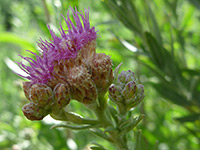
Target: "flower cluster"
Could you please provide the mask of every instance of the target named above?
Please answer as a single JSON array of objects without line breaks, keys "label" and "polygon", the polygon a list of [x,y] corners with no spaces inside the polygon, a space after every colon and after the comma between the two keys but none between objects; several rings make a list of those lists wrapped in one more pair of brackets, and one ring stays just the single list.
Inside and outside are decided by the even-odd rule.
[{"label": "flower cluster", "polygon": [[67,25],[68,29],[66,32],[60,24],[60,31],[61,37],[56,36],[54,32],[48,27],[52,37],[51,42],[40,39],[38,45],[42,52],[40,56],[30,51],[36,58],[36,60],[28,57],[20,56],[30,64],[30,66],[25,66],[22,62],[18,62],[19,67],[29,75],[27,76],[18,75],[29,80],[29,82],[24,82],[23,86],[25,95],[30,102],[24,106],[22,110],[27,118],[31,120],[40,120],[48,114],[52,112],[52,109],[62,109],[73,99],[85,104],[90,104],[96,101],[98,93],[105,93],[113,80],[112,62],[109,56],[101,53],[96,53],[96,44],[97,32],[94,27],[90,27],[89,16],[89,9],[79,13],[78,11],[71,8],[75,24],[72,21],[69,16],[69,10],[67,14],[67,19],[63,17]]},{"label": "flower cluster", "polygon": [[121,113],[125,113],[129,111],[132,108],[136,106],[143,100],[144,96],[144,87],[141,83],[140,85],[135,77],[135,73],[129,70],[127,71],[123,71],[121,72],[116,80],[116,83],[112,84],[109,88],[109,97],[112,101],[118,105],[119,110]]}]

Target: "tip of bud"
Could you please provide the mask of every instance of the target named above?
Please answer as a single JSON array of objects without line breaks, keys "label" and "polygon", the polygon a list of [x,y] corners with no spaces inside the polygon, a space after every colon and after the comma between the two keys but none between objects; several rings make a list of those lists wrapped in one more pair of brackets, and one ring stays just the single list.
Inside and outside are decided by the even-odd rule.
[{"label": "tip of bud", "polygon": [[119,74],[118,78],[118,82],[122,82],[120,83],[125,84],[131,81],[135,81],[136,80],[134,72],[133,72],[129,70],[127,71],[123,71]]},{"label": "tip of bud", "polygon": [[53,97],[52,98],[53,94],[52,89],[46,85],[44,84],[34,84],[30,89],[29,98],[30,98],[32,102],[36,103],[37,105],[41,107],[49,104]]},{"label": "tip of bud", "polygon": [[133,81],[131,81],[127,83],[122,91],[122,96],[123,94],[124,98],[128,100],[128,99],[132,99],[135,95],[136,94],[137,86],[135,82]]},{"label": "tip of bud", "polygon": [[56,85],[56,88],[55,86],[53,93],[54,91],[54,97],[57,105],[59,109],[60,109],[66,106],[70,101],[71,96],[70,89],[68,85],[69,84],[64,84],[60,83]]},{"label": "tip of bud", "polygon": [[121,93],[122,89],[121,87],[114,84],[112,84],[109,88],[109,97],[112,101],[117,102],[122,102],[123,101],[123,97]]},{"label": "tip of bud", "polygon": [[32,120],[32,121],[35,120],[42,120],[48,113],[44,110],[40,108],[35,104],[31,102],[32,103],[29,103],[23,106],[22,110],[27,119]]},{"label": "tip of bud", "polygon": [[32,85],[32,83],[30,82],[23,82],[23,86],[25,97],[29,100],[30,100],[30,96],[29,98],[30,93],[30,89]]}]

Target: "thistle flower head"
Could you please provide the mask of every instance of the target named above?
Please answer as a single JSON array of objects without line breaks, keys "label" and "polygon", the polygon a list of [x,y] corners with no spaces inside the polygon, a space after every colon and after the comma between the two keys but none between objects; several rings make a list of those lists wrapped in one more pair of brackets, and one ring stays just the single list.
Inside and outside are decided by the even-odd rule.
[{"label": "thistle flower head", "polygon": [[113,82],[112,62],[109,56],[102,54],[96,54],[96,44],[97,32],[94,27],[90,27],[89,16],[89,9],[79,13],[78,11],[71,8],[72,16],[73,14],[74,24],[71,19],[68,10],[67,18],[63,17],[69,30],[65,30],[60,23],[60,36],[57,36],[51,29],[49,25],[48,28],[52,37],[50,41],[40,39],[38,43],[41,53],[38,55],[30,51],[36,58],[35,60],[31,58],[20,56],[31,65],[27,66],[21,62],[18,62],[19,67],[29,75],[27,76],[18,75],[31,81],[25,82],[23,86],[26,98],[31,102],[23,107],[23,111],[26,117],[31,120],[39,120],[46,116],[47,114],[62,110],[71,100],[76,100],[86,105],[91,108],[96,106],[97,102],[98,94],[105,94],[109,86]]},{"label": "thistle flower head", "polygon": [[61,37],[56,36],[54,32],[51,30],[49,26],[48,27],[53,40],[49,41],[45,41],[41,39],[38,43],[39,48],[40,47],[42,54],[38,55],[30,51],[29,52],[36,56],[36,60],[32,59],[33,58],[25,57],[21,56],[22,58],[28,62],[29,62],[30,66],[25,66],[22,62],[18,62],[19,67],[25,72],[29,75],[28,76],[24,76],[17,74],[22,77],[29,79],[33,84],[38,83],[45,83],[43,84],[50,82],[55,76],[54,68],[56,68],[55,64],[60,65],[60,62],[71,59],[75,59],[81,49],[82,48],[87,44],[92,41],[96,40],[97,36],[97,34],[94,27],[90,27],[89,16],[89,9],[79,13],[76,8],[75,10],[71,8],[72,13],[75,23],[75,25],[72,21],[69,16],[69,10],[67,14],[67,19],[63,16],[64,19],[67,25],[68,29],[67,31],[63,29],[62,25],[60,25],[60,31]]}]

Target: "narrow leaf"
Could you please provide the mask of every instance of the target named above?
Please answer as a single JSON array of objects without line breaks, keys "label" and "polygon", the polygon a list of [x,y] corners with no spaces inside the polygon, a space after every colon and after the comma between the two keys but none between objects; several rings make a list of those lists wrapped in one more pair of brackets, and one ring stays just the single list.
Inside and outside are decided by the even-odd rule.
[{"label": "narrow leaf", "polygon": [[135,150],[142,150],[141,134],[143,132],[141,130],[137,130],[139,131],[136,131],[136,141]]},{"label": "narrow leaf", "polygon": [[144,10],[146,10],[146,14],[149,25],[151,32],[152,33],[154,33],[154,37],[155,35],[157,41],[158,41],[161,46],[162,44],[162,39],[159,27],[158,28],[158,24],[156,20],[155,15],[154,15],[150,6],[150,2],[147,0],[145,0],[144,5],[146,9]]},{"label": "narrow leaf", "polygon": [[50,128],[50,129],[59,128],[66,128],[74,130],[80,130],[84,129],[95,128],[99,126],[89,125],[84,125],[78,126],[66,124],[64,125],[55,125]]},{"label": "narrow leaf", "polygon": [[144,114],[140,115],[140,116],[135,118],[129,123],[120,128],[121,129],[121,133],[118,135],[125,134],[131,130],[136,126],[137,126],[138,123],[143,119],[145,115]]},{"label": "narrow leaf", "polygon": [[145,35],[147,43],[149,47],[150,53],[151,53],[152,59],[157,66],[159,66],[159,68],[162,68],[164,64],[163,64],[165,57],[164,59],[163,52],[164,50],[163,49],[158,43],[154,37],[153,37],[151,33],[147,32],[145,32]]},{"label": "narrow leaf", "polygon": [[123,63],[121,62],[114,70],[114,79],[116,80],[118,77],[119,72],[120,68]]},{"label": "narrow leaf", "polygon": [[190,122],[195,122],[196,120],[200,120],[200,114],[192,114],[190,115],[178,118],[173,118],[175,119],[181,122],[181,123]]},{"label": "narrow leaf", "polygon": [[101,130],[99,129],[90,129],[91,133],[92,133],[108,141],[112,142],[112,141],[108,136],[108,135]]},{"label": "narrow leaf", "polygon": [[118,121],[117,113],[116,109],[115,109],[111,106],[109,106],[109,111],[112,117],[115,121],[117,124],[119,120]]}]

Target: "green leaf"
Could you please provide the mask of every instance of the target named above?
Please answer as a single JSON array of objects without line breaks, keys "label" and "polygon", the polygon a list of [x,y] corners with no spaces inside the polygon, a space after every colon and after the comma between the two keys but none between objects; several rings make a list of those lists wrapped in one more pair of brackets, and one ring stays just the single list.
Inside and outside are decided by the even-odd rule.
[{"label": "green leaf", "polygon": [[94,146],[89,147],[93,150],[106,150],[103,146],[95,142],[92,143]]},{"label": "green leaf", "polygon": [[141,115],[137,117],[136,117],[130,121],[129,120],[126,124],[122,124],[124,125],[120,127],[121,132],[120,133],[119,135],[124,134],[125,134],[131,130],[135,127],[136,127],[139,122],[143,119],[145,115],[143,114]]},{"label": "green leaf", "polygon": [[116,0],[107,0],[103,1],[103,3],[107,8],[112,13],[128,28],[133,31],[134,31],[139,35],[141,35],[142,27],[139,22],[139,17],[138,17],[136,8],[132,2],[133,1],[128,0],[124,1],[120,1],[120,5]]},{"label": "green leaf", "polygon": [[118,114],[116,110],[116,109],[111,106],[109,106],[109,111],[112,117],[115,121],[117,124],[119,120],[118,119],[117,114]]},{"label": "green leaf", "polygon": [[160,46],[156,40],[152,35],[151,33],[147,32],[145,32],[145,36],[147,43],[149,47],[150,52],[152,57],[152,59],[156,65],[160,68],[163,68],[164,62],[163,64],[165,57],[164,59],[163,51],[164,51],[162,47]]},{"label": "green leaf", "polygon": [[88,119],[84,118],[80,115],[76,113],[72,112],[65,112],[65,114],[67,118],[67,120],[77,124],[86,124],[95,125],[99,123],[99,121],[94,119]]},{"label": "green leaf", "polygon": [[195,70],[188,68],[184,68],[183,67],[182,72],[187,74],[191,76],[200,76],[200,71],[199,70]]},{"label": "green leaf", "polygon": [[90,149],[95,150],[105,150],[107,149],[96,146],[91,146]]},{"label": "green leaf", "polygon": [[189,101],[187,101],[186,97],[183,97],[185,96],[178,93],[180,92],[176,91],[180,89],[177,89],[177,86],[172,85],[164,83],[165,82],[161,82],[157,84],[153,83],[150,84],[156,89],[157,93],[158,92],[163,96],[174,103],[178,105],[184,106],[187,107],[191,105]]},{"label": "green leaf", "polygon": [[166,79],[164,78],[165,74],[162,70],[158,69],[151,61],[147,59],[143,59],[142,57],[138,57],[134,56],[135,59],[140,63],[145,66],[155,74],[161,81],[166,82]]},{"label": "green leaf", "polygon": [[73,125],[66,124],[64,125],[55,125],[51,127],[51,129],[58,128],[66,128],[74,130],[80,130],[92,128],[96,128],[99,126],[91,125],[79,125],[81,126]]},{"label": "green leaf", "polygon": [[192,4],[197,8],[200,9],[200,4],[199,0],[187,0]]},{"label": "green leaf", "polygon": [[135,149],[136,150],[142,150],[142,141],[141,140],[142,132],[143,131],[140,130],[136,131],[136,140],[135,144],[136,142]]},{"label": "green leaf", "polygon": [[101,130],[99,129],[90,129],[91,133],[92,133],[108,141],[112,142],[112,141],[108,136],[108,135]]},{"label": "green leaf", "polygon": [[146,15],[149,27],[151,31],[151,33],[153,33],[156,38],[156,40],[160,43],[158,44],[162,45],[162,39],[159,27],[154,14],[152,11],[151,7],[150,6],[150,2],[148,0],[144,0],[144,3]]},{"label": "green leaf", "polygon": [[123,63],[120,63],[114,70],[114,74],[113,72],[114,76],[114,79],[117,80],[120,68]]},{"label": "green leaf", "polygon": [[117,129],[111,126],[107,126],[109,127],[105,128],[104,132],[116,131],[115,130]]},{"label": "green leaf", "polygon": [[[192,17],[194,16],[195,8],[189,5],[187,11],[185,13],[181,26],[181,28],[183,31],[187,29],[185,28],[188,28],[192,26],[193,25],[193,21]],[[199,5],[200,7],[200,2]]]},{"label": "green leaf", "polygon": [[190,122],[195,122],[196,120],[200,120],[200,114],[192,114],[190,115],[178,118],[173,118],[175,119],[181,122],[181,123]]},{"label": "green leaf", "polygon": [[32,51],[33,50],[35,50],[35,48],[34,44],[33,44],[29,41],[28,40],[17,35],[9,32],[0,32],[0,42],[11,43],[18,45],[24,48],[24,49],[28,49]]}]

